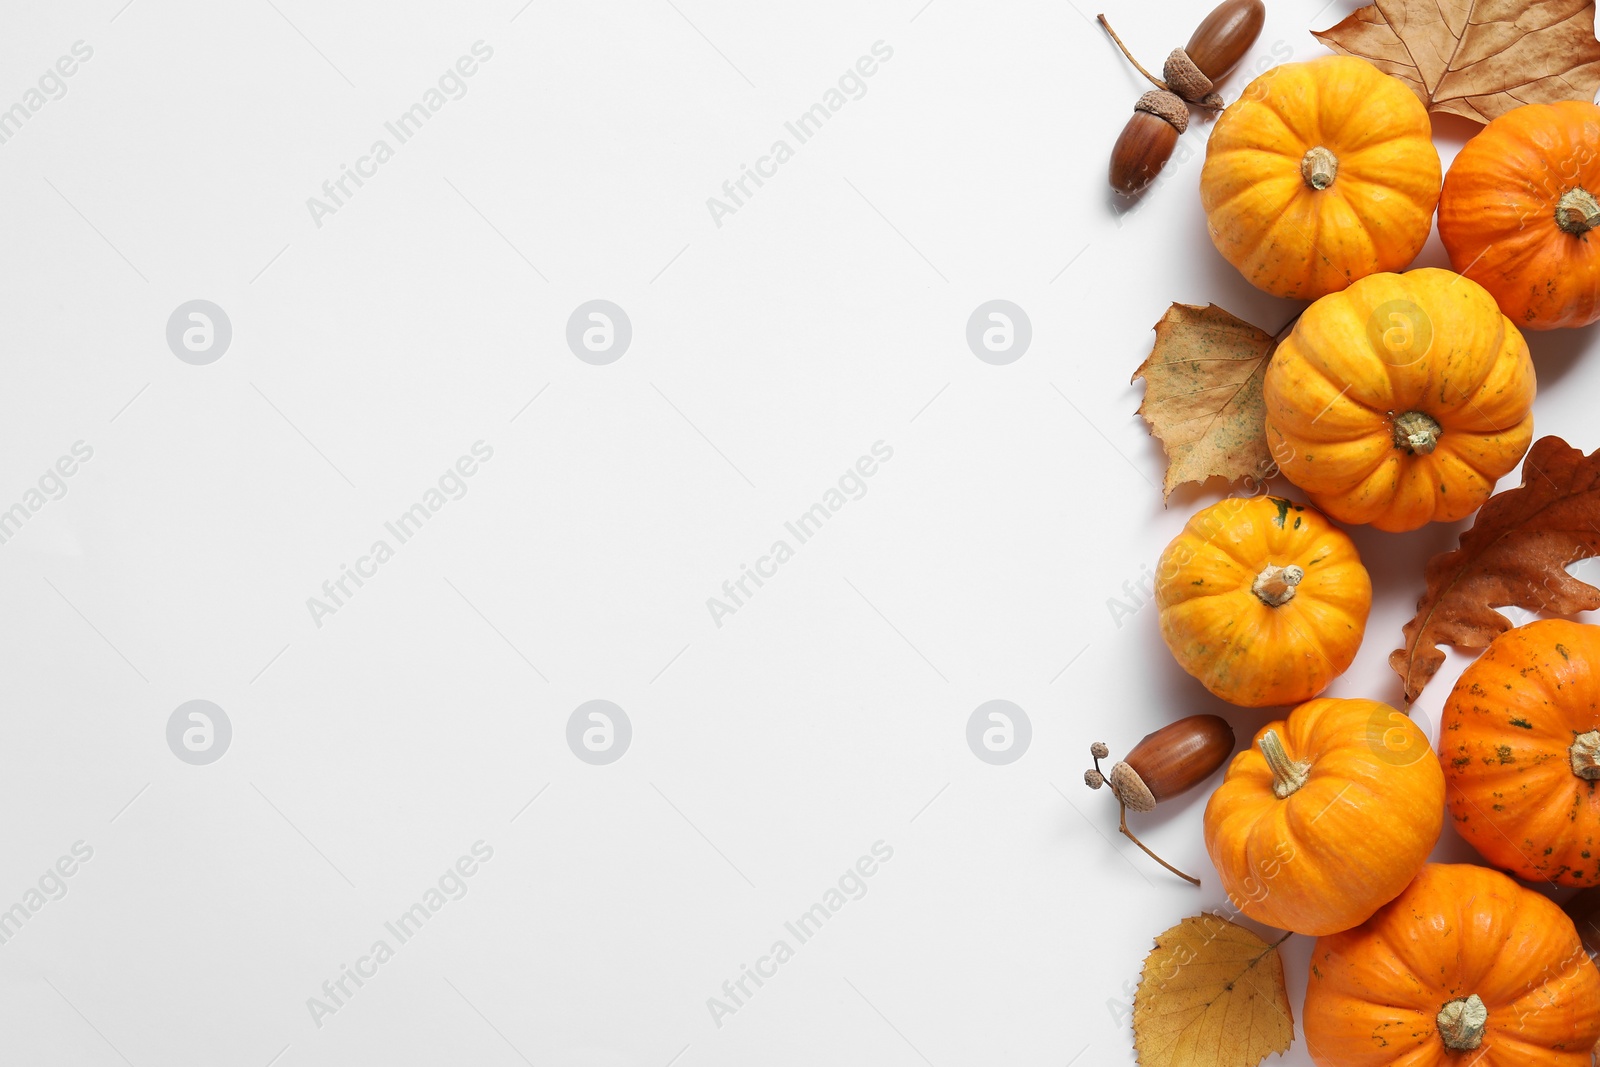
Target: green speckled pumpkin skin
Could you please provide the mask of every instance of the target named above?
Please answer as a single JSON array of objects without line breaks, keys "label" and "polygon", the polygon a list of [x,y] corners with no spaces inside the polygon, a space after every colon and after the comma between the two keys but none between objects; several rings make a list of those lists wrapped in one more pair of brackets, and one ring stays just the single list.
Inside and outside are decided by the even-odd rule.
[{"label": "green speckled pumpkin skin", "polygon": [[[1303,1011],[1304,1045],[1318,1067],[1588,1067],[1600,1028],[1600,972],[1587,957],[1572,922],[1553,901],[1499,873],[1475,865],[1429,863],[1399,896],[1357,928],[1318,939],[1313,949]],[[1451,1049],[1439,1019],[1443,1006],[1467,996],[1477,997],[1486,1014],[1476,1048]]]},{"label": "green speckled pumpkin skin", "polygon": [[[1200,190],[1213,243],[1250,283],[1272,295],[1309,300],[1339,290],[1372,273],[1403,270],[1420,251],[1429,234],[1442,183],[1442,171],[1426,109],[1407,86],[1359,57],[1329,56],[1302,63],[1283,64],[1260,75],[1218,119],[1210,136]],[[1321,189],[1301,166],[1309,153],[1323,147],[1336,162]]]},{"label": "green speckled pumpkin skin", "polygon": [[1573,766],[1573,746],[1578,744],[1580,763],[1584,760],[1583,734],[1600,729],[1600,626],[1555,619],[1537,621],[1502,633],[1461,676],[1442,711],[1439,749],[1446,780],[1449,810],[1458,831],[1488,862],[1528,880],[1578,886],[1600,885],[1600,779],[1581,778]]}]

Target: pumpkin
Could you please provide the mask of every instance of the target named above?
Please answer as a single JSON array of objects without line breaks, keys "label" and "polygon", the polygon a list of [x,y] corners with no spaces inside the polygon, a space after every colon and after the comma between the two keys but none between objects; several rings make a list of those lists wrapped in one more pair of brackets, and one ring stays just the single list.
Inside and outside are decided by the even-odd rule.
[{"label": "pumpkin", "polygon": [[1251,747],[1234,756],[1223,782],[1209,800],[1204,817],[1204,841],[1231,902],[1248,917],[1281,929],[1318,936],[1355,927],[1399,894],[1423,866],[1441,831],[1444,806],[1444,778],[1424,732],[1408,717],[1385,704],[1369,700],[1320,698],[1298,706],[1285,720],[1271,723],[1258,733]]},{"label": "pumpkin", "polygon": [[1371,524],[1384,531],[1407,531],[1433,521],[1454,521],[1473,513],[1491,494],[1496,481],[1516,466],[1531,443],[1535,373],[1524,338],[1481,286],[1450,271],[1427,267],[1402,274],[1374,274],[1309,306],[1273,355],[1263,382],[1268,445],[1283,474],[1334,520]]},{"label": "pumpkin", "polygon": [[1201,177],[1201,196],[1213,244],[1253,285],[1273,295],[1309,300],[1343,289],[1354,280],[1374,273],[1404,269],[1417,256],[1430,232],[1441,184],[1441,168],[1425,107],[1405,84],[1356,57],[1331,56],[1277,66],[1258,77],[1218,119],[1210,136]]},{"label": "pumpkin", "polygon": [[1401,895],[1358,928],[1318,939],[1314,947],[1303,1011],[1306,1045],[1315,1064],[1331,1067],[1588,1067],[1600,1029],[1600,972],[1586,954],[1570,919],[1549,899],[1492,870],[1472,865],[1428,864]]},{"label": "pumpkin", "polygon": [[1600,674],[1600,627],[1552,618],[1517,627],[1496,637],[1486,652],[1460,675],[1441,716],[1440,748],[1451,815],[1461,836],[1492,864],[1530,880],[1577,886],[1600,885]]},{"label": "pumpkin", "polygon": [[1444,182],[1439,211],[1439,233],[1454,268],[1485,287],[1511,319],[1524,328],[1539,330],[1586,325],[1600,319],[1600,249],[1588,232],[1600,223],[1600,108],[1589,102],[1568,101],[1521,106],[1493,120],[1459,151]]},{"label": "pumpkin", "polygon": [[1230,498],[1196,513],[1160,556],[1154,589],[1162,635],[1178,663],[1215,695],[1234,704],[1253,707],[1296,703],[1316,695],[1351,664],[1362,638],[1371,603],[1371,582],[1351,539],[1314,510],[1281,498]]}]

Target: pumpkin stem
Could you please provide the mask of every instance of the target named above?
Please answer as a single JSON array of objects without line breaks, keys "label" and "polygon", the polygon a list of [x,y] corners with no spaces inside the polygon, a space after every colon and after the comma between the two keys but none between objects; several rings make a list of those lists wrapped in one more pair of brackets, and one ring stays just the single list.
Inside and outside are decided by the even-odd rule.
[{"label": "pumpkin stem", "polygon": [[1395,446],[1413,454],[1429,455],[1433,452],[1443,431],[1441,425],[1431,416],[1421,411],[1407,411],[1394,420],[1393,435]]},{"label": "pumpkin stem", "polygon": [[1555,218],[1559,227],[1567,233],[1580,236],[1600,224],[1600,205],[1592,194],[1579,186],[1562,193],[1555,211]]},{"label": "pumpkin stem", "polygon": [[1282,606],[1295,596],[1297,586],[1304,579],[1304,570],[1296,565],[1281,567],[1269,563],[1260,573],[1252,585],[1252,592],[1267,605],[1274,607]]},{"label": "pumpkin stem", "polygon": [[1338,171],[1338,159],[1326,146],[1319,145],[1307,151],[1303,157],[1300,169],[1306,185],[1315,190],[1324,190],[1333,184]]},{"label": "pumpkin stem", "polygon": [[1127,825],[1126,820],[1127,804],[1121,804],[1120,831],[1149,856],[1170,872],[1191,883],[1197,887],[1201,885],[1200,880],[1189,875],[1174,867],[1155,853],[1134,835]]},{"label": "pumpkin stem", "polygon": [[1277,799],[1284,799],[1304,786],[1308,778],[1311,765],[1308,761],[1294,761],[1289,758],[1281,740],[1274,731],[1269,729],[1264,732],[1258,742],[1264,757],[1274,776],[1273,791]]},{"label": "pumpkin stem", "polygon": [[1579,777],[1590,781],[1600,779],[1600,730],[1593,730],[1576,737],[1569,750],[1570,759],[1573,773]]},{"label": "pumpkin stem", "polygon": [[1443,1005],[1436,1018],[1436,1024],[1441,1038],[1445,1046],[1452,1051],[1470,1051],[1478,1048],[1485,1033],[1488,1015],[1486,1006],[1476,993],[1466,997],[1453,1000]]}]

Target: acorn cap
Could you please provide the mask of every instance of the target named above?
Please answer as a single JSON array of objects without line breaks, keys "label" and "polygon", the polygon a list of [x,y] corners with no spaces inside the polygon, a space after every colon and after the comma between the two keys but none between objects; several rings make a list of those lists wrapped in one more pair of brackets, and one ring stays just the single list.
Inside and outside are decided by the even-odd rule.
[{"label": "acorn cap", "polygon": [[1152,90],[1143,94],[1136,103],[1134,110],[1150,113],[1164,119],[1181,134],[1186,130],[1189,119],[1189,110],[1184,100],[1174,93],[1162,90]]},{"label": "acorn cap", "polygon": [[1199,102],[1214,90],[1214,84],[1194,63],[1183,48],[1177,48],[1170,53],[1165,62],[1163,70],[1164,79],[1173,92],[1188,101]]},{"label": "acorn cap", "polygon": [[1126,761],[1119,761],[1112,768],[1107,780],[1113,792],[1126,807],[1137,812],[1144,812],[1152,810],[1156,807],[1156,798],[1136,771]]}]

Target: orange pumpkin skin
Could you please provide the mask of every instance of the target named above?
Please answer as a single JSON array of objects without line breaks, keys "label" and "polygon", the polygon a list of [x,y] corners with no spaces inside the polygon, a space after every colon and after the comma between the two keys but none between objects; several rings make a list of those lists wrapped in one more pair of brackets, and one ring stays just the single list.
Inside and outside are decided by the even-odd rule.
[{"label": "orange pumpkin skin", "polygon": [[1439,231],[1453,268],[1487,288],[1507,315],[1521,327],[1538,330],[1588,325],[1600,317],[1600,235],[1587,232],[1600,218],[1600,108],[1589,102],[1568,101],[1521,106],[1493,120],[1459,151],[1445,180],[1439,207]]},{"label": "orange pumpkin skin", "polygon": [[[1162,636],[1181,666],[1217,696],[1237,705],[1253,707],[1292,704],[1315,696],[1351,664],[1361,641],[1371,603],[1371,582],[1349,537],[1312,509],[1280,498],[1230,498],[1196,513],[1164,552],[1157,566],[1155,593]],[[1277,570],[1288,571],[1281,586],[1256,588]]]},{"label": "orange pumpkin skin", "polygon": [[1218,119],[1211,133],[1201,177],[1201,195],[1211,237],[1219,252],[1252,284],[1273,295],[1310,300],[1341,289],[1371,273],[1402,270],[1417,256],[1429,234],[1440,191],[1441,168],[1426,110],[1408,86],[1359,57],[1329,56],[1307,62],[1282,64],[1259,76]]},{"label": "orange pumpkin skin", "polygon": [[1517,627],[1496,637],[1485,653],[1462,673],[1441,715],[1440,747],[1450,811],[1458,832],[1489,862],[1528,880],[1579,886],[1600,885],[1600,626],[1552,618]]},{"label": "orange pumpkin skin", "polygon": [[1273,355],[1263,382],[1268,445],[1283,474],[1334,520],[1405,532],[1433,521],[1455,521],[1472,513],[1491,495],[1496,481],[1516,466],[1532,441],[1535,373],[1525,340],[1482,287],[1447,270],[1423,268],[1401,275],[1375,274],[1309,306]]},{"label": "orange pumpkin skin", "polygon": [[1423,866],[1442,829],[1444,802],[1444,776],[1422,729],[1395,708],[1369,700],[1322,698],[1308,702],[1258,733],[1252,746],[1236,755],[1204,812],[1206,846],[1231,902],[1250,918],[1278,928],[1318,936],[1355,927],[1399,894]]},{"label": "orange pumpkin skin", "polygon": [[[1570,919],[1552,901],[1497,872],[1473,865],[1428,864],[1399,897],[1356,929],[1317,939],[1302,1013],[1306,1045],[1315,1063],[1330,1067],[1588,1067],[1600,1029],[1600,973],[1587,956]],[[1475,996],[1486,1012],[1480,1031],[1460,1016],[1441,1022],[1441,1010]]]}]

